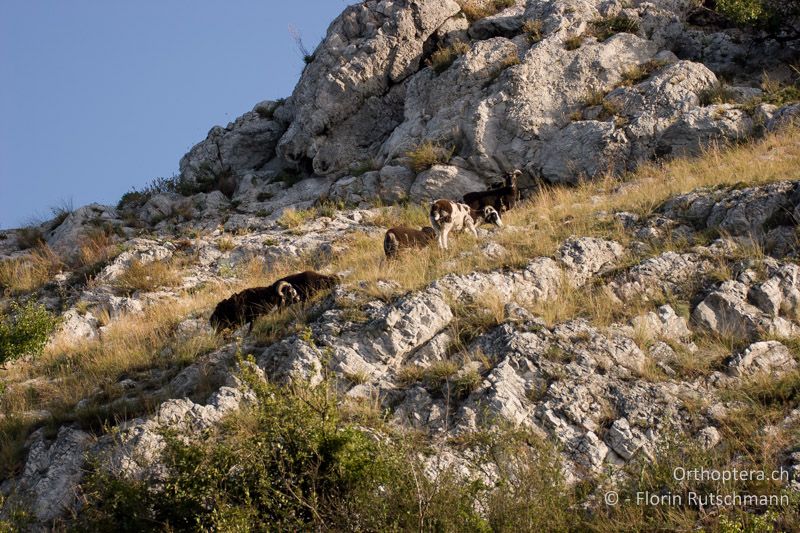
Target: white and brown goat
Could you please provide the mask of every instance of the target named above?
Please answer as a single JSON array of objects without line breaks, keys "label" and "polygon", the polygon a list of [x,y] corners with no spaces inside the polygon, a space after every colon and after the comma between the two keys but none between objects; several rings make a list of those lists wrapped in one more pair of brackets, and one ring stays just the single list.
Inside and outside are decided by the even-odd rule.
[{"label": "white and brown goat", "polygon": [[437,235],[439,247],[443,249],[448,249],[448,236],[451,231],[461,231],[468,230],[477,238],[477,226],[483,223],[490,223],[502,227],[502,221],[500,215],[494,207],[488,206],[478,210],[470,208],[468,205],[445,199],[438,199],[431,204],[429,217],[433,228]]}]

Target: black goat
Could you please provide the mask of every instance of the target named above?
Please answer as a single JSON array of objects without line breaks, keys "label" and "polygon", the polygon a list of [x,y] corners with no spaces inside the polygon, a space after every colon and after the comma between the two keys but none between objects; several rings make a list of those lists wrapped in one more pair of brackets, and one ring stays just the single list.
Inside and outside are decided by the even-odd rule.
[{"label": "black goat", "polygon": [[420,230],[414,229],[402,226],[391,228],[386,232],[384,240],[384,250],[387,257],[391,259],[397,256],[401,248],[422,248],[427,246],[437,238],[435,230],[431,227],[424,227]]},{"label": "black goat", "polygon": [[496,187],[497,184],[492,184],[490,190],[472,192],[465,194],[462,201],[473,209],[479,211],[488,206],[494,207],[499,212],[503,212],[515,207],[520,198],[517,184],[517,180],[521,173],[519,170],[514,170],[506,175],[503,186]]}]

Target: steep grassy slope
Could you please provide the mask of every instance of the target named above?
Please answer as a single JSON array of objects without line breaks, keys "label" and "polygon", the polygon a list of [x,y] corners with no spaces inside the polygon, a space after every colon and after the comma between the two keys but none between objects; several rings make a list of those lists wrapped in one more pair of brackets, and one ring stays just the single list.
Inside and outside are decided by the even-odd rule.
[{"label": "steep grassy slope", "polygon": [[[686,425],[660,434],[653,449],[613,466],[614,475],[576,470],[573,458],[543,429],[497,418],[468,432],[454,431],[447,414],[444,429],[387,424],[398,407],[386,398],[420,388],[430,391],[435,404],[465,406],[498,367],[488,342],[514,323],[504,305],[514,300],[483,292],[471,300],[452,295],[446,302],[452,313],[446,357],[429,365],[404,361],[380,375],[361,370],[344,370],[319,329],[328,310],[357,332],[381,305],[393,306],[430,291],[427,286],[450,275],[522,271],[534,258],[558,256],[565,242],[574,237],[593,237],[620,244],[611,269],[591,273],[588,284],[556,283],[548,297],[516,302],[536,320],[524,333],[548,335],[549,349],[527,356],[550,367],[552,381],[524,393],[533,409],[544,408],[555,384],[568,382],[573,349],[600,333],[606,336],[665,303],[686,316],[707,293],[747,271],[770,272],[769,243],[758,235],[726,235],[720,226],[650,232],[659,217],[669,218],[664,203],[686,193],[730,195],[747,188],[800,178],[800,130],[788,129],[752,144],[706,150],[702,157],[643,166],[633,174],[565,188],[544,188],[505,217],[507,229],[458,238],[449,252],[428,248],[389,264],[383,259],[382,229],[396,224],[423,225],[426,207],[412,204],[362,211],[360,221],[332,234],[318,221],[337,212],[329,205],[293,214],[276,229],[231,235],[217,232],[173,238],[173,256],[144,265],[133,260],[111,281],[98,269],[59,300],[72,310],[95,313],[103,329],[98,337],[79,341],[67,331],[56,336],[40,357],[19,361],[0,371],[0,475],[7,480],[23,475],[28,435],[43,427],[35,442],[47,442],[62,427],[78,428],[98,437],[118,432],[126,420],[158,413],[164,401],[176,397],[174,377],[222,352],[232,366],[238,357],[265,353],[284,339],[318,349],[324,364],[321,385],[283,388],[249,376],[258,401],[190,445],[170,439],[164,461],[169,471],[166,493],[151,494],[152,484],[108,479],[102,472],[87,480],[87,528],[123,522],[138,527],[265,527],[265,516],[293,527],[452,530],[649,530],[658,527],[763,530],[769,523],[788,531],[798,521],[797,495],[783,482],[683,483],[672,478],[674,466],[737,467],[771,471],[784,466],[798,439],[797,409],[800,373],[758,374],[708,391],[728,409],[714,421],[722,443],[707,451],[696,443],[692,427],[710,408],[701,395],[681,398]],[[643,365],[617,379],[635,386],[698,389],[726,368],[724,362],[755,340],[780,340],[798,362],[798,339],[764,331],[754,338],[718,334],[693,323],[690,341],[672,343],[676,356],[665,365],[649,351],[662,338],[635,326],[625,332],[646,355]],[[345,295],[259,320],[251,337],[220,338],[210,332],[204,322],[216,302],[240,288],[269,283],[286,273],[309,268],[341,274]],[[621,298],[608,287],[641,264],[670,252],[693,254],[701,246],[711,267],[676,291],[648,297]],[[613,485],[620,494],[711,492],[786,493],[790,504],[747,507],[722,505],[705,514],[692,505],[604,505],[602,497]],[[255,242],[258,249],[278,239],[299,240],[311,233],[322,234],[332,253],[310,252],[267,262],[257,257],[208,267],[207,248],[232,256]],[[41,248],[34,255],[0,263],[8,292],[47,300],[60,296],[47,279],[14,275],[55,256]],[[142,311],[111,313],[85,297],[101,290],[142,303]],[[201,403],[227,379],[205,365],[188,396]],[[477,481],[464,485],[459,462],[445,460],[451,455],[471,457]],[[604,439],[622,407],[611,404],[609,413],[599,413],[597,433]],[[21,521],[27,512],[8,485],[10,518]],[[567,343],[555,343],[561,328],[578,328]],[[796,251],[780,252],[782,264],[796,264]],[[361,385],[376,386],[371,397],[351,393]],[[128,249],[170,244],[162,236],[156,244],[127,243]],[[431,457],[444,457],[443,467],[429,467]],[[275,469],[289,476],[284,483],[273,477]],[[614,371],[592,366],[595,376]],[[396,506],[379,503],[387,493]]]}]

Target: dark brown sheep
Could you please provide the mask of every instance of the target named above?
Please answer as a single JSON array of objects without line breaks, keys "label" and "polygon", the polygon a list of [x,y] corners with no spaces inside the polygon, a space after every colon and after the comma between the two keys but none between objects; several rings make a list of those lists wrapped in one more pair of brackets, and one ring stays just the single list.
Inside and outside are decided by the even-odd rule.
[{"label": "dark brown sheep", "polygon": [[435,230],[431,227],[424,227],[420,230],[402,226],[391,228],[386,232],[384,240],[384,250],[387,258],[396,258],[401,248],[422,248],[427,246],[437,238]]},{"label": "dark brown sheep", "polygon": [[246,289],[218,303],[210,318],[210,325],[218,332],[230,328],[234,328],[249,323],[250,325],[249,331],[252,331],[254,321],[257,317],[271,312],[276,309],[290,304],[299,300],[299,295],[290,283],[279,281],[268,287],[259,287]]},{"label": "dark brown sheep", "polygon": [[318,292],[332,288],[339,283],[338,277],[325,275],[312,271],[305,271],[300,273],[290,275],[280,279],[275,283],[285,282],[290,284],[297,294],[297,301],[307,301]]}]

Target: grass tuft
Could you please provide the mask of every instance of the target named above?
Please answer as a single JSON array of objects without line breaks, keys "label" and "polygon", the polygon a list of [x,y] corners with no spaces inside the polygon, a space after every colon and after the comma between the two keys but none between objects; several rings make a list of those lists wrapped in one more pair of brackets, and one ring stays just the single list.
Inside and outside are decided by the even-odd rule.
[{"label": "grass tuft", "polygon": [[564,40],[564,46],[566,50],[571,51],[576,50],[581,47],[584,39],[583,35],[575,35]]},{"label": "grass tuft", "polygon": [[147,263],[143,263],[135,259],[120,276],[115,279],[115,286],[120,290],[126,293],[133,293],[138,291],[147,292],[153,291],[159,288],[176,286],[180,284],[182,277],[176,265],[169,261],[154,261]]},{"label": "grass tuft", "polygon": [[458,0],[462,11],[470,23],[493,15],[505,9],[515,5],[515,0]]},{"label": "grass tuft", "polygon": [[527,37],[530,43],[537,43],[543,39],[543,22],[538,19],[527,19],[522,26],[522,30]]},{"label": "grass tuft", "polygon": [[414,171],[418,173],[428,169],[437,164],[442,164],[446,163],[451,159],[454,152],[454,148],[447,149],[438,144],[431,141],[425,141],[405,154],[409,161],[410,168]]},{"label": "grass tuft", "polygon": [[449,68],[455,61],[459,57],[465,54],[469,51],[469,43],[458,41],[446,47],[441,46],[434,51],[430,58],[426,60],[426,65],[432,69],[438,74],[443,72]]},{"label": "grass tuft", "polygon": [[591,21],[591,34],[595,36],[601,42],[606,40],[617,33],[626,33],[637,34],[639,30],[639,25],[637,21],[628,18],[622,15],[615,16]]}]

